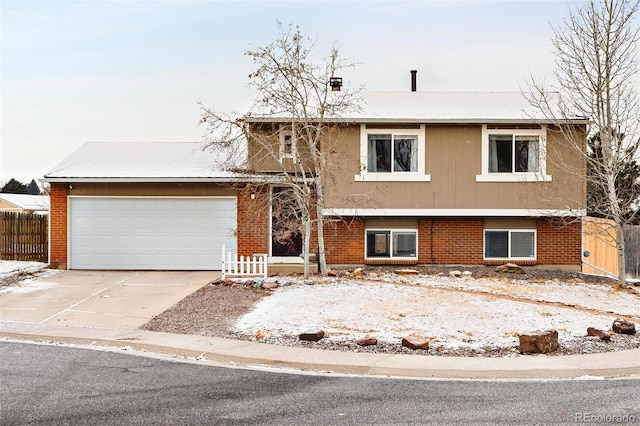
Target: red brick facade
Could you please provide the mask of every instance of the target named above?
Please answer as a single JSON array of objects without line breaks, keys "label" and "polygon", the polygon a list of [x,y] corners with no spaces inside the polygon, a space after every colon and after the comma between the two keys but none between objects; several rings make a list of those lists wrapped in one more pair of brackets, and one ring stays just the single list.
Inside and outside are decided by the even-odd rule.
[{"label": "red brick facade", "polygon": [[[327,262],[331,265],[376,264],[431,264],[474,265],[492,262],[483,261],[484,242],[484,218],[419,218],[417,227],[418,233],[418,256],[416,260],[403,260],[391,262],[387,259],[365,260],[365,222],[363,218],[353,217],[340,219],[326,218],[325,231],[325,243]],[[268,189],[255,190],[242,190],[237,192],[237,254],[246,256],[258,253],[269,253],[269,234],[270,220],[268,204]],[[581,222],[569,223],[558,220],[542,218],[537,220],[537,260],[530,262],[516,262],[521,264],[564,265],[581,266]],[[50,192],[50,262],[52,268],[66,269],[68,265],[67,252],[67,198],[68,194],[67,185],[53,183]],[[311,243],[311,253],[317,252],[317,235],[314,231]]]},{"label": "red brick facade", "polygon": [[[487,261],[483,260],[484,246],[484,218],[418,218],[418,259],[391,261],[387,259],[365,259],[365,219],[356,217],[338,219],[327,217],[325,227],[325,245],[327,262],[332,265],[375,264],[436,264],[467,265],[498,264],[504,261]],[[533,261],[519,261],[515,263],[526,265],[564,265],[581,266],[581,226],[579,222],[567,223],[560,220],[542,218],[537,220],[537,259]],[[269,236],[268,209],[260,198],[267,197],[266,191],[262,194],[256,194],[256,199],[252,200],[249,192],[238,191],[238,254],[249,255],[255,253],[268,252]],[[312,253],[317,251],[317,236],[314,231],[310,249]]]},{"label": "red brick facade", "polygon": [[241,190],[237,192],[237,251],[238,255],[247,256],[260,253],[268,253],[269,249],[269,223],[268,192],[266,188],[258,190]]},{"label": "red brick facade", "polygon": [[418,263],[447,264],[483,264],[483,243],[484,223],[483,219],[429,218],[424,218],[418,220]]},{"label": "red brick facade", "polygon": [[62,184],[52,183],[50,190],[50,264],[51,268],[67,269],[67,228],[68,224],[67,215],[67,188],[66,184]]},{"label": "red brick facade", "polygon": [[579,220],[569,223],[558,220],[540,218],[537,223],[537,263],[547,265],[581,265],[582,245],[582,226]]}]

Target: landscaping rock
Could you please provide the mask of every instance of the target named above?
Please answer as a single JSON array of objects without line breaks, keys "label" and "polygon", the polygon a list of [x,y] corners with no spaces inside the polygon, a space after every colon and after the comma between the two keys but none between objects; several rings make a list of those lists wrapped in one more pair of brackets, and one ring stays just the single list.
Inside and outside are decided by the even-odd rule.
[{"label": "landscaping rock", "polygon": [[356,268],[353,272],[353,276],[358,277],[362,276],[363,272],[363,268]]},{"label": "landscaping rock", "polygon": [[525,274],[525,272],[523,268],[515,264],[511,263],[507,263],[496,267],[496,272],[504,273],[508,273]]},{"label": "landscaping rock", "polygon": [[456,277],[460,277],[462,276],[462,272],[458,270],[453,270],[449,272],[449,276]]},{"label": "landscaping rock", "polygon": [[220,277],[216,279],[215,280],[210,282],[209,285],[214,286],[222,284],[222,280]]},{"label": "landscaping rock", "polygon": [[414,269],[404,268],[405,269],[400,269],[393,271],[398,275],[416,275],[420,272]]},{"label": "landscaping rock", "polygon": [[574,283],[585,283],[585,281],[583,279],[575,277],[576,278],[571,278],[569,281],[569,282]]},{"label": "landscaping rock", "polygon": [[360,339],[356,341],[356,344],[360,346],[368,346],[377,345],[377,339],[374,337],[369,336],[365,336],[365,337]]},{"label": "landscaping rock", "polygon": [[255,335],[255,337],[257,340],[261,340],[266,338],[268,336],[266,332],[259,328]]},{"label": "landscaping rock", "polygon": [[590,336],[596,336],[600,338],[601,340],[605,341],[609,341],[611,340],[611,336],[603,331],[592,327],[588,327],[590,328],[587,328],[587,335]]},{"label": "landscaping rock", "polygon": [[617,318],[613,323],[612,330],[616,333],[621,334],[634,335],[636,332],[635,323],[619,318]]},{"label": "landscaping rock", "polygon": [[519,345],[518,350],[522,353],[541,353],[543,354],[553,352],[559,347],[558,340],[558,333],[555,329],[550,331],[544,332],[542,334],[522,335],[519,336]]},{"label": "landscaping rock", "polygon": [[338,271],[334,269],[329,269],[327,273],[328,276],[331,277],[337,277],[338,275]]},{"label": "landscaping rock", "polygon": [[473,273],[470,271],[463,271],[462,274],[463,277],[472,277]]},{"label": "landscaping rock", "polygon": [[425,337],[413,334],[402,339],[402,346],[412,349],[416,350],[417,349],[428,350],[429,346],[429,340]]},{"label": "landscaping rock", "polygon": [[325,333],[323,330],[315,330],[317,331],[310,332],[306,332],[299,335],[299,340],[308,341],[312,341],[316,342],[320,340],[324,337]]},{"label": "landscaping rock", "polygon": [[276,282],[264,282],[261,287],[264,289],[268,289],[271,290],[275,289],[279,287],[279,284]]}]

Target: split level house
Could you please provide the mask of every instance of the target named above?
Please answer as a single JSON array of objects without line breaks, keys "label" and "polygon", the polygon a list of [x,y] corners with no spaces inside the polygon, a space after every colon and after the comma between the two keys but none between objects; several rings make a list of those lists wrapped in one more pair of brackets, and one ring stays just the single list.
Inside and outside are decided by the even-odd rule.
[{"label": "split level house", "polygon": [[[581,218],[586,212],[585,160],[567,139],[567,133],[586,144],[586,118],[567,121],[562,130],[531,109],[522,93],[446,93],[407,91],[363,93],[361,110],[332,121],[332,130],[320,140],[327,159],[324,179],[326,200],[324,205],[326,258],[329,266],[396,264],[490,265],[511,262],[523,265],[580,270],[582,249]],[[44,177],[51,185],[50,261],[53,267],[76,269],[220,269],[222,246],[241,255],[267,254],[270,263],[297,262],[303,246],[300,239],[292,238],[286,244],[275,240],[271,198],[282,188],[277,184],[256,188],[250,175],[220,170],[218,154],[202,149],[202,143],[85,143]],[[251,133],[269,132],[278,148],[280,159],[249,164],[254,172],[277,174],[283,162],[304,161],[304,151],[296,149],[288,117],[266,115],[256,109],[245,117]],[[311,252],[317,251],[317,238],[311,238]]]}]

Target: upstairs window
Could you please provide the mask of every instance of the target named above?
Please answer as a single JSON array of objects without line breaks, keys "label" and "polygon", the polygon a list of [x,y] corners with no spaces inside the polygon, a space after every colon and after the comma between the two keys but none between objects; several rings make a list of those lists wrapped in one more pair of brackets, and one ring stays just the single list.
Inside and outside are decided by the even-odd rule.
[{"label": "upstairs window", "polygon": [[373,173],[408,172],[418,172],[418,135],[371,134],[368,134],[368,146],[367,171]]},{"label": "upstairs window", "polygon": [[547,133],[546,126],[540,125],[533,125],[523,128],[510,128],[482,125],[482,173],[476,176],[476,182],[523,182],[552,181],[551,176],[546,175],[546,139]]},{"label": "upstairs window", "polygon": [[362,124],[360,139],[360,173],[355,176],[356,181],[430,181],[430,175],[425,174],[425,125],[408,125],[396,128],[383,128],[379,126]]},{"label": "upstairs window", "polygon": [[279,151],[280,159],[287,158],[295,158],[297,153],[297,148],[294,142],[292,132],[289,130],[280,130],[280,144]]},{"label": "upstairs window", "polygon": [[526,136],[520,136],[509,134],[489,134],[489,173],[504,173],[539,172],[540,137],[536,135]]}]

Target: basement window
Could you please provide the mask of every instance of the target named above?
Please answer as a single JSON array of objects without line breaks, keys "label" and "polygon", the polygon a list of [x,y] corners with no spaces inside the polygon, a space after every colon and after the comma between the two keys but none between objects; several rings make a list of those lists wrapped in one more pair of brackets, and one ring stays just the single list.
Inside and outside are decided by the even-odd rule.
[{"label": "basement window", "polygon": [[485,230],[484,240],[484,259],[502,259],[525,260],[532,260],[536,258],[536,230]]},{"label": "basement window", "polygon": [[417,257],[417,230],[400,230],[395,229],[391,230],[366,230],[366,258],[380,258],[405,259],[409,258],[412,259]]}]

